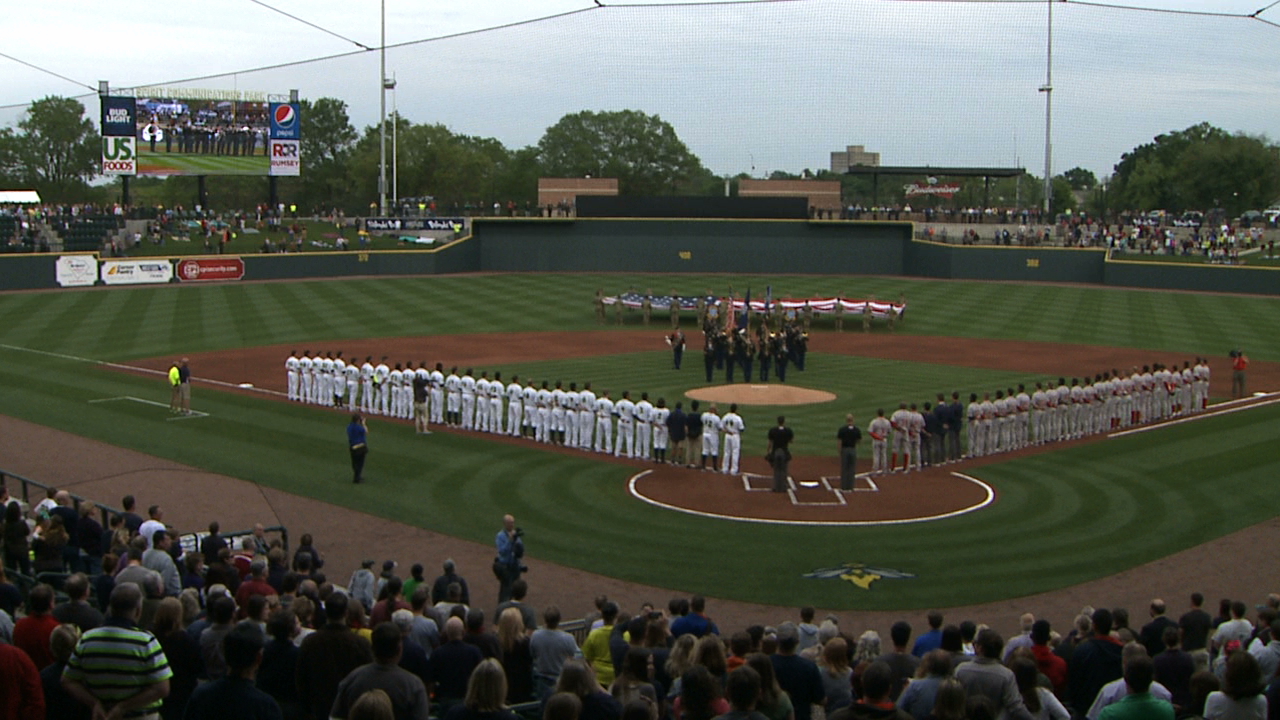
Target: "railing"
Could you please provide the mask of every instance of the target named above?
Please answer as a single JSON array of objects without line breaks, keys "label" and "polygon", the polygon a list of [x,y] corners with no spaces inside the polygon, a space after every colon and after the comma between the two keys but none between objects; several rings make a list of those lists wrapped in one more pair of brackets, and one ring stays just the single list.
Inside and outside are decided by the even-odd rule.
[{"label": "railing", "polygon": [[[33,504],[30,499],[33,486],[39,494],[46,495],[50,486],[0,468],[0,487],[8,487],[10,479],[18,481],[20,488],[20,495],[10,490],[11,497],[19,497],[29,509]],[[124,511],[83,497],[70,492],[74,507],[78,512],[82,503],[93,502],[97,507],[103,528],[109,528],[112,515],[123,515]],[[178,538],[185,553],[198,551],[200,541],[207,536],[207,532],[181,533]],[[285,552],[289,551],[288,529],[280,524],[264,528],[265,533],[278,534]],[[241,537],[253,535],[255,530],[251,529],[220,534],[234,547],[234,541]]]}]

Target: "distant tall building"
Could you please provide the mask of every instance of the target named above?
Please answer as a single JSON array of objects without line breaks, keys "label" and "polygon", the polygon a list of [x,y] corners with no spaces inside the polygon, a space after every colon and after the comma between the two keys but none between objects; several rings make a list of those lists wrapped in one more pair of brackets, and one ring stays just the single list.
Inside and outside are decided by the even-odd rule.
[{"label": "distant tall building", "polygon": [[880,166],[880,152],[867,152],[863,145],[850,145],[844,151],[831,152],[831,159],[830,168],[833,173],[846,173],[850,167],[862,166],[875,167]]}]

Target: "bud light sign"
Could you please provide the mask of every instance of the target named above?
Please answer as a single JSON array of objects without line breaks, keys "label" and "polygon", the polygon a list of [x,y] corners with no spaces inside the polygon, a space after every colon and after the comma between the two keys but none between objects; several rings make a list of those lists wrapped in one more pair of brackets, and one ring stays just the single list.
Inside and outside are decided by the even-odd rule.
[{"label": "bud light sign", "polygon": [[271,103],[269,107],[270,111],[270,140],[300,140],[300,116],[298,104],[290,103]]}]

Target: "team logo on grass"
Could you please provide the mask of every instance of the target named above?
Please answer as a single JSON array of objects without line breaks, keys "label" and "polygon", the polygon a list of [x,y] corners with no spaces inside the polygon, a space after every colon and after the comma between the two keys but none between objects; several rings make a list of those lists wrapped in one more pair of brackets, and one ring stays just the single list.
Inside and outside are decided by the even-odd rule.
[{"label": "team logo on grass", "polygon": [[804,575],[804,578],[826,580],[835,579],[847,581],[864,590],[870,590],[873,582],[883,579],[914,579],[917,575],[889,568],[870,566],[859,563],[846,563],[838,567],[818,569]]}]

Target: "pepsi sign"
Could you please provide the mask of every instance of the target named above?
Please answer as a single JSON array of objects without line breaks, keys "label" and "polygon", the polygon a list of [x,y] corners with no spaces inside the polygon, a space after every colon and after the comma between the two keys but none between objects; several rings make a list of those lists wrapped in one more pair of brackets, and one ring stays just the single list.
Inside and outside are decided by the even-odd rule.
[{"label": "pepsi sign", "polygon": [[300,140],[300,114],[298,105],[293,103],[270,103],[270,139],[293,140]]}]

